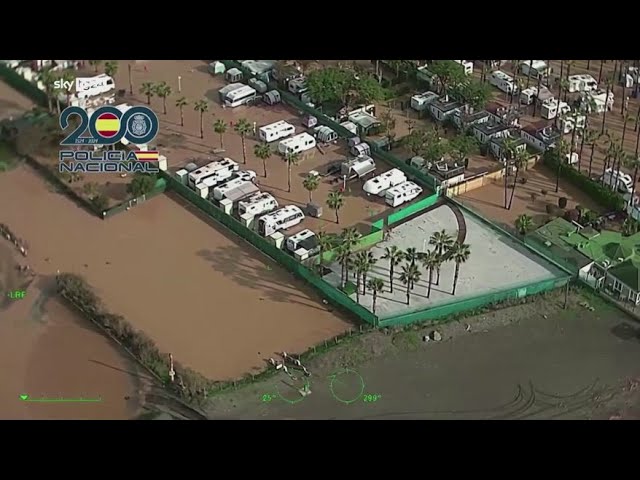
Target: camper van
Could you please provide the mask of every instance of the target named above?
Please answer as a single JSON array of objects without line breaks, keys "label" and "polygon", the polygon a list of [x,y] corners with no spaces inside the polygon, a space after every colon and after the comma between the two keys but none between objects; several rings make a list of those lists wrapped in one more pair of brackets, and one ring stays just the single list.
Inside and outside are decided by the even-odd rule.
[{"label": "camper van", "polygon": [[547,77],[547,71],[548,67],[545,61],[539,60],[526,60],[521,63],[520,68],[523,75],[528,76],[530,75],[532,79],[537,79],[541,76],[543,80]]},{"label": "camper van", "polygon": [[349,180],[355,178],[362,178],[375,171],[376,167],[375,161],[371,157],[365,156],[361,156],[342,163],[340,172],[342,176]]},{"label": "camper van", "polygon": [[247,184],[253,184],[253,182],[245,180],[241,178],[234,178],[236,179],[229,180],[217,186],[213,190],[213,198],[219,201],[226,197],[228,193],[234,190]]},{"label": "camper van", "polygon": [[[585,94],[593,100],[593,106],[591,102],[587,102],[586,105],[583,105],[589,113],[602,113],[606,110],[609,111],[613,108],[614,102],[614,92],[609,92],[608,100],[606,91],[598,91],[594,92]],[[605,103],[605,98],[607,100]]]},{"label": "camper van", "polygon": [[308,90],[306,83],[306,78],[302,76],[290,80],[288,84],[288,89],[292,94],[296,95],[300,95]]},{"label": "camper van", "polygon": [[410,104],[411,108],[419,112],[427,109],[429,104],[440,97],[434,92],[429,91],[419,94],[415,95],[411,97]]},{"label": "camper van", "polygon": [[302,259],[305,259],[319,252],[320,249],[318,239],[315,233],[309,229],[305,229],[287,238],[286,245],[287,250],[294,253]]},{"label": "camper van", "polygon": [[363,186],[363,191],[369,194],[381,196],[384,196],[386,191],[390,188],[398,185],[407,181],[406,175],[400,169],[392,169],[367,181]]},{"label": "camper van", "polygon": [[598,82],[593,76],[585,74],[578,75],[572,75],[568,77],[568,88],[570,93],[579,92],[589,92],[594,91],[598,89]]},{"label": "camper van", "polygon": [[615,169],[611,168],[607,168],[602,178],[604,184],[608,186],[613,190],[617,190],[623,193],[631,193],[633,190],[633,180],[631,176],[621,171],[619,172]]},{"label": "camper van", "polygon": [[303,212],[298,206],[292,205],[288,205],[272,213],[261,216],[258,220],[258,232],[263,236],[269,236],[280,230],[285,230],[294,226],[303,221],[305,217]]},{"label": "camper van", "polygon": [[549,120],[556,118],[557,114],[565,115],[571,111],[570,106],[565,102],[559,102],[556,98],[552,98],[542,103],[540,113],[542,118]]},{"label": "camper van", "polygon": [[489,83],[493,85],[502,91],[509,94],[513,94],[517,93],[517,86],[515,80],[509,75],[502,71],[498,70],[491,73],[489,77]]},{"label": "camper van", "polygon": [[256,90],[244,84],[242,87],[232,90],[226,94],[224,100],[224,104],[228,107],[236,107],[250,103],[254,101],[256,97]]},{"label": "camper van", "polygon": [[276,199],[270,194],[266,192],[258,192],[239,202],[238,205],[238,211],[240,215],[249,214],[254,216],[258,215],[262,215],[277,209],[279,205]]},{"label": "camper van", "polygon": [[520,93],[519,100],[520,104],[525,105],[531,105],[536,99],[538,91],[537,87],[529,87],[531,88],[523,89]]},{"label": "camper van", "polygon": [[295,133],[295,127],[287,122],[285,121],[280,121],[258,128],[258,135],[260,140],[264,142],[271,142],[285,138]]},{"label": "camper van", "polygon": [[396,207],[412,200],[418,197],[422,193],[423,189],[416,184],[410,181],[406,181],[387,190],[385,194],[385,202],[392,207]]},{"label": "camper van", "polygon": [[77,99],[84,99],[98,95],[103,94],[115,89],[115,83],[113,78],[105,74],[101,74],[96,76],[87,78],[76,78],[76,83],[77,91],[75,95]]},{"label": "camper van", "polygon": [[292,137],[281,141],[278,145],[278,150],[280,154],[285,155],[291,153],[300,153],[312,149],[316,147],[316,141],[314,137],[307,133],[302,133]]},{"label": "camper van", "polygon": [[565,134],[571,133],[576,127],[579,130],[584,129],[586,124],[586,117],[583,115],[578,115],[576,116],[573,115],[569,116],[560,118],[559,126],[560,130]]},{"label": "camper van", "polygon": [[188,183],[189,187],[194,188],[198,184],[211,177],[222,180],[230,177],[235,172],[239,170],[239,166],[236,162],[229,158],[226,158],[220,161],[215,161],[208,164],[189,173],[188,178]]},{"label": "camper van", "polygon": [[455,63],[459,64],[462,68],[465,74],[469,76],[473,74],[473,63],[472,61],[464,60],[454,60]]}]

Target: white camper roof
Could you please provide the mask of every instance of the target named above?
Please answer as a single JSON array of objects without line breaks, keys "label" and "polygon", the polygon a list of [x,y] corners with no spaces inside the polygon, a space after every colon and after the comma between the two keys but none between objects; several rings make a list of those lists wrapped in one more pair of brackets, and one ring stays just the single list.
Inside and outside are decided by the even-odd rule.
[{"label": "white camper roof", "polygon": [[423,190],[418,185],[410,181],[406,181],[406,182],[391,188],[387,191],[387,195],[393,196],[407,192],[414,191]]},{"label": "white camper roof", "polygon": [[258,129],[263,132],[268,133],[274,131],[278,131],[284,128],[290,128],[288,127],[295,128],[291,124],[283,120],[274,123],[263,126]]},{"label": "white camper roof", "polygon": [[256,90],[246,84],[241,87],[233,90],[227,93],[226,98],[231,101],[235,100],[237,98],[256,93]]},{"label": "white camper roof", "polygon": [[287,146],[294,145],[301,142],[305,143],[310,140],[315,142],[315,139],[309,134],[304,132],[289,138],[281,140],[280,145]]},{"label": "white camper roof", "polygon": [[547,63],[545,61],[541,60],[526,60],[521,63],[525,64],[535,70],[539,71],[544,69],[547,67]]},{"label": "white camper roof", "polygon": [[263,216],[260,218],[267,220],[273,220],[275,221],[293,214],[300,215],[304,216],[304,214],[298,206],[294,205],[288,205],[273,212]]},{"label": "white camper roof", "polygon": [[246,182],[241,185],[230,191],[226,194],[226,198],[234,203],[239,200],[248,196],[255,194],[259,191],[258,187],[252,182]]},{"label": "white camper roof", "polygon": [[500,70],[496,71],[492,72],[492,76],[496,78],[497,79],[506,81],[510,82],[514,80],[511,76]]},{"label": "white camper roof", "polygon": [[232,83],[228,85],[227,85],[219,90],[219,94],[223,96],[227,95],[228,93],[241,88],[245,86],[247,86],[242,83]]},{"label": "white camper roof", "polygon": [[266,192],[256,192],[250,196],[240,202],[241,205],[247,206],[259,203],[261,202],[275,200],[275,198],[270,193]]}]

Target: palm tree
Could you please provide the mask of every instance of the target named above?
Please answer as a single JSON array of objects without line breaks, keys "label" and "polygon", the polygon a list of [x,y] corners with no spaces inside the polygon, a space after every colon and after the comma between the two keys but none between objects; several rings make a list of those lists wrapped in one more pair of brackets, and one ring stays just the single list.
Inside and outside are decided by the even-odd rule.
[{"label": "palm tree", "polygon": [[523,215],[518,216],[515,223],[516,228],[521,235],[525,235],[529,231],[535,226],[532,217],[526,214],[521,214]]},{"label": "palm tree", "polygon": [[167,110],[166,101],[167,97],[171,95],[173,89],[165,82],[161,82],[155,86],[155,92],[158,97],[162,99],[163,103],[163,114],[167,115]]},{"label": "palm tree", "polygon": [[362,282],[363,290],[362,294],[366,295],[367,276],[372,267],[375,265],[378,259],[376,259],[371,251],[363,251],[358,253],[357,258],[361,266],[360,276],[362,274]]},{"label": "palm tree", "polygon": [[320,271],[322,271],[324,258],[324,254],[332,249],[336,246],[338,240],[335,234],[328,234],[323,231],[317,233],[317,238],[319,250],[319,257],[318,266]]},{"label": "palm tree", "polygon": [[381,259],[388,260],[389,264],[389,271],[390,293],[393,293],[394,271],[395,267],[399,265],[404,258],[404,254],[397,246],[393,245],[393,246],[385,248],[385,252]]},{"label": "palm tree", "polygon": [[133,92],[133,88],[132,71],[132,67],[131,63],[128,63],[128,74],[129,88],[129,92],[132,96]]},{"label": "palm tree", "polygon": [[141,86],[139,92],[147,97],[147,105],[151,105],[151,99],[155,94],[155,87],[153,83],[149,82],[144,82]]},{"label": "palm tree", "polygon": [[344,197],[341,191],[333,191],[329,193],[326,204],[332,210],[334,210],[336,219],[336,224],[339,224],[339,211],[344,205]]},{"label": "palm tree", "polygon": [[566,141],[561,137],[556,143],[554,147],[554,152],[558,163],[556,171],[556,179],[555,192],[557,193],[559,190],[559,185],[561,169],[563,164],[567,161],[566,157],[570,150],[570,148]]},{"label": "palm tree", "polygon": [[515,157],[517,149],[516,139],[509,137],[503,141],[501,156],[504,158],[500,159],[504,162],[504,174],[503,178],[504,194],[504,208],[507,209],[508,205],[508,179],[510,168]]},{"label": "palm tree", "polygon": [[340,284],[341,288],[345,288],[348,278],[348,272],[351,259],[352,252],[348,249],[346,245],[342,244],[337,247],[336,252],[336,260],[340,263],[341,267],[341,271]]},{"label": "palm tree", "polygon": [[638,179],[638,175],[640,167],[640,157],[636,151],[636,155],[629,155],[628,160],[628,167],[633,168],[634,173],[633,174],[633,183],[632,190],[630,199],[631,199],[632,203],[634,198],[636,189],[636,184]]},{"label": "palm tree", "polygon": [[614,66],[614,70],[612,76],[612,78],[607,81],[607,84],[605,100],[605,107],[603,113],[603,117],[601,129],[601,133],[605,133],[606,120],[606,116],[608,109],[608,103],[609,96],[612,90],[615,80],[617,71],[618,63],[619,62],[615,61]]},{"label": "palm tree", "polygon": [[592,172],[592,167],[597,143],[599,139],[599,135],[598,132],[592,129],[588,129],[585,133],[583,138],[586,145],[588,145],[591,151],[590,154],[588,173],[589,178],[591,178]]},{"label": "palm tree", "polygon": [[403,284],[406,285],[406,302],[408,306],[410,303],[411,286],[420,280],[421,274],[417,266],[408,263],[402,267],[402,272],[400,276],[400,279]]},{"label": "palm tree", "polygon": [[309,195],[309,202],[312,203],[312,192],[316,190],[320,183],[320,176],[312,174],[308,174],[303,181],[303,187],[308,191]]},{"label": "palm tree", "polygon": [[88,61],[89,65],[90,65],[94,67],[94,72],[98,74],[98,70],[99,66],[103,63],[103,60],[90,60]]},{"label": "palm tree", "polygon": [[470,245],[458,242],[455,242],[450,251],[451,253],[451,260],[455,262],[455,269],[452,292],[452,295],[455,295],[458,280],[459,276],[460,265],[468,260],[470,255]]},{"label": "palm tree", "polygon": [[209,106],[206,100],[199,100],[195,102],[194,106],[194,110],[200,114],[200,138],[203,139],[204,137],[203,119],[204,113],[208,111],[209,107]]},{"label": "palm tree", "polygon": [[428,272],[428,278],[427,299],[430,295],[433,282],[433,276],[434,270],[439,271],[441,263],[441,256],[439,256],[436,250],[431,250],[421,255],[421,261],[423,266]]},{"label": "palm tree", "polygon": [[[287,152],[284,157],[287,164],[288,180],[288,192],[291,192],[291,183],[292,165],[298,165],[300,158],[300,154],[297,152]],[[336,212],[336,219],[337,217],[337,210]]]},{"label": "palm tree", "polygon": [[256,144],[254,147],[254,155],[258,158],[262,160],[263,166],[263,172],[265,179],[267,176],[267,170],[266,163],[268,159],[272,156],[273,152],[269,144],[265,142],[265,143]]},{"label": "palm tree", "polygon": [[227,124],[224,120],[220,119],[218,119],[214,122],[213,126],[214,132],[218,134],[219,135],[220,145],[220,149],[224,151],[224,134],[226,133],[227,129]]},{"label": "palm tree", "polygon": [[234,129],[235,131],[241,138],[243,157],[243,162],[245,165],[247,160],[246,157],[246,150],[245,139],[247,134],[252,131],[252,126],[246,119],[242,118],[235,124]]},{"label": "palm tree", "polygon": [[48,101],[48,111],[51,112],[53,111],[53,105],[52,101],[53,91],[54,90],[53,85],[56,80],[56,76],[51,68],[44,68],[38,75],[37,79],[43,84],[45,93]]},{"label": "palm tree", "polygon": [[104,70],[106,74],[107,75],[112,77],[116,75],[117,71],[118,71],[119,65],[117,61],[110,60],[105,63]]},{"label": "palm tree", "polygon": [[[450,235],[443,228],[443,230],[435,232],[432,234],[429,240],[429,245],[434,246],[437,253],[438,257],[443,258],[445,253],[451,248],[454,243],[454,238]],[[436,280],[435,284],[439,286],[440,276],[440,267],[438,267],[436,271]]]},{"label": "palm tree", "polygon": [[342,255],[342,269],[344,273],[344,285],[346,285],[352,258],[351,256],[354,248],[357,245],[361,235],[356,228],[352,227],[343,230],[340,236],[340,248],[346,251],[346,256]]},{"label": "palm tree", "polygon": [[526,150],[520,149],[515,151],[515,156],[513,162],[516,168],[515,176],[514,177],[514,181],[508,206],[509,211],[511,209],[515,191],[517,186],[519,174],[520,170],[527,165],[528,160],[529,156]]},{"label": "palm tree", "polygon": [[383,293],[384,291],[384,283],[382,279],[377,277],[374,277],[368,281],[367,286],[372,293],[373,298],[372,299],[372,312],[375,316],[376,312],[376,306],[378,294]]},{"label": "palm tree", "polygon": [[184,113],[183,111],[184,107],[188,105],[188,101],[185,97],[181,97],[176,100],[175,105],[179,109],[181,122],[181,126],[184,127]]},{"label": "palm tree", "polygon": [[604,67],[605,60],[600,60],[600,65],[598,79],[598,84],[600,84],[602,79],[603,71],[603,65]]}]

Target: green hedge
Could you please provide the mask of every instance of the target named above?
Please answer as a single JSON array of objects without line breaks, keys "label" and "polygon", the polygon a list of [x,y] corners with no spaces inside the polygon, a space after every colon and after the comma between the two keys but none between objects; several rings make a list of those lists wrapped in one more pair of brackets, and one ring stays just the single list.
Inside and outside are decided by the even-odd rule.
[{"label": "green hedge", "polygon": [[[625,207],[625,202],[622,196],[618,193],[584,175],[568,164],[562,163],[560,166],[560,176],[565,179],[604,207],[611,210],[623,211]],[[543,156],[543,163],[556,172],[558,167],[558,161],[552,150],[547,150]]]},{"label": "green hedge", "polygon": [[46,94],[42,91],[33,83],[28,81],[15,71],[4,64],[0,64],[0,78],[13,88],[32,100],[37,104],[44,107],[48,107],[48,102]]},{"label": "green hedge", "polygon": [[124,211],[128,208],[139,203],[146,201],[164,192],[166,188],[166,181],[162,178],[158,178],[152,190],[147,194],[142,196],[135,199],[129,199],[109,209],[102,212],[102,218],[106,219],[116,214],[120,213]]}]

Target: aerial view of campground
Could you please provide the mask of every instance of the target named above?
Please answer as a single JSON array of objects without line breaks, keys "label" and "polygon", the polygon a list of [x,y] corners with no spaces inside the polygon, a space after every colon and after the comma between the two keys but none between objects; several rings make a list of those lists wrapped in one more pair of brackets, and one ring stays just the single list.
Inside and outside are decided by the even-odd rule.
[{"label": "aerial view of campground", "polygon": [[640,60],[0,60],[0,405],[0,419],[175,419],[640,419],[640,138]]}]

